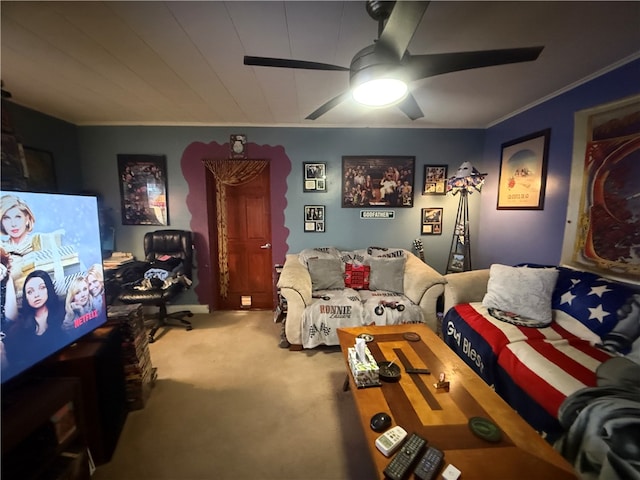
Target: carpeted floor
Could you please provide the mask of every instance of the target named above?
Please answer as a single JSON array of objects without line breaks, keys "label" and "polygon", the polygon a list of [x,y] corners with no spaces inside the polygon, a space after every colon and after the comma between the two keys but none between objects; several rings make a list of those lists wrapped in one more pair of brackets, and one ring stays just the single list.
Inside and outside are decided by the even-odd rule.
[{"label": "carpeted floor", "polygon": [[371,479],[376,477],[350,392],[341,391],[346,369],[338,346],[299,352],[278,348],[281,325],[273,322],[272,312],[244,311],[240,312],[217,312],[193,317],[194,329],[190,332],[177,328],[169,329],[150,345],[152,363],[158,370],[158,380],[144,409],[130,412],[111,461],[98,467],[93,480],[143,480],[344,479]]}]

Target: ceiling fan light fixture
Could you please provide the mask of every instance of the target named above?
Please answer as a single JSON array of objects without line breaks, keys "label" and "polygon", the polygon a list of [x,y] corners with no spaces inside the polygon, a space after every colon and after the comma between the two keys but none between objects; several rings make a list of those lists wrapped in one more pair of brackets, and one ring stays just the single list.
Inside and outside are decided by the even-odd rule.
[{"label": "ceiling fan light fixture", "polygon": [[400,79],[390,78],[379,78],[363,82],[352,89],[352,95],[355,101],[367,106],[380,107],[388,106],[397,103],[406,97],[408,92],[408,87],[406,83]]}]

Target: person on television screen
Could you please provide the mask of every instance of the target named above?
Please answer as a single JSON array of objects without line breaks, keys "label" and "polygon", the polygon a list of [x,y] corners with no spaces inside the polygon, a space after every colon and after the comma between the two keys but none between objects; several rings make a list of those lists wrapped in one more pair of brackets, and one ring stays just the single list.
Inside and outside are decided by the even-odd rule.
[{"label": "person on television screen", "polygon": [[3,245],[8,252],[24,255],[33,249],[32,244],[31,233],[35,224],[35,217],[31,209],[26,203],[16,196],[12,195],[4,195],[0,200],[0,209],[1,225],[0,230],[3,236],[2,239]]},{"label": "person on television screen", "polygon": [[71,330],[79,327],[90,319],[94,309],[89,284],[86,277],[82,276],[74,278],[68,288],[65,304],[65,315],[63,325],[63,329],[67,330]]},{"label": "person on television screen", "polygon": [[23,286],[22,304],[19,318],[8,331],[4,340],[8,365],[13,367],[23,362],[29,364],[30,360],[41,358],[42,352],[54,352],[64,339],[64,333],[62,329],[63,312],[62,305],[57,295],[52,281],[48,273],[41,270],[34,270],[27,277]]},{"label": "person on television screen", "polygon": [[94,264],[89,269],[87,273],[87,279],[93,307],[99,311],[103,311],[105,300],[104,279],[102,267],[100,264]]},{"label": "person on television screen", "polygon": [[36,218],[31,207],[20,198],[14,195],[7,194],[0,197],[0,231],[2,235],[2,246],[9,255],[12,267],[11,273],[17,292],[21,289],[24,284],[23,266],[30,263],[29,259],[33,251],[42,249],[43,239],[43,234],[34,232]]},{"label": "person on television screen", "polygon": [[1,328],[3,332],[9,323],[17,319],[18,311],[14,284],[10,274],[10,270],[11,258],[4,248],[0,246],[0,310]]}]

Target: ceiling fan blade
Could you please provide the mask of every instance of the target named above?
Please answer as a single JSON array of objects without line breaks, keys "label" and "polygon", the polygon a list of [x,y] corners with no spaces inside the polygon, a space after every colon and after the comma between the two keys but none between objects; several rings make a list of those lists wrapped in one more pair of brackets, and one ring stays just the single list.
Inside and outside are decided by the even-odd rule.
[{"label": "ceiling fan blade", "polygon": [[328,101],[306,117],[307,120],[315,120],[326,113],[330,110],[338,105],[351,96],[350,90],[348,90]]},{"label": "ceiling fan blade", "polygon": [[271,67],[301,69],[339,71],[349,71],[349,68],[330,64],[298,60],[266,57],[244,56],[244,65]]},{"label": "ceiling fan blade", "polygon": [[401,59],[404,55],[413,36],[430,2],[426,1],[396,1],[392,11],[381,34],[379,39],[376,44],[376,48],[384,48],[394,53],[397,59]]},{"label": "ceiling fan blade", "polygon": [[410,92],[403,101],[398,104],[398,108],[404,113],[412,120],[424,117],[423,113],[412,94]]},{"label": "ceiling fan blade", "polygon": [[409,77],[411,81],[446,73],[484,67],[532,61],[536,60],[544,48],[543,46],[532,47],[481,51],[418,55],[407,55],[403,60],[402,64],[408,67]]}]

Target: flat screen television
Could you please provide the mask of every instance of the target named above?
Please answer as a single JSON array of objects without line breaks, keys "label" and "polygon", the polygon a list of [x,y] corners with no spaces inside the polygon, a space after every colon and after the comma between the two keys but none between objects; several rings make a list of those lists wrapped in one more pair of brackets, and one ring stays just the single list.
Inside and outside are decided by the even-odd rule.
[{"label": "flat screen television", "polygon": [[96,196],[0,191],[1,238],[0,251],[2,263],[0,274],[2,278],[1,311],[2,329],[0,343],[1,380],[3,385],[48,357],[92,331],[107,321],[101,241],[97,200]]}]

